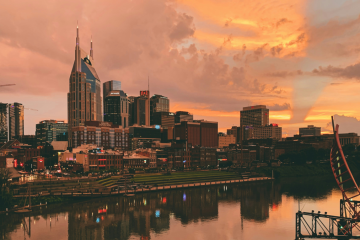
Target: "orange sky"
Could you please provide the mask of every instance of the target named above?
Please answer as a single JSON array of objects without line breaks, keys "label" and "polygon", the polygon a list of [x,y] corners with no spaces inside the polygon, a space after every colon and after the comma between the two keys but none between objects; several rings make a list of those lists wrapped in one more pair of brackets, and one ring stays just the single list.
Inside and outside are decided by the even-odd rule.
[{"label": "orange sky", "polygon": [[0,102],[19,102],[37,111],[25,110],[25,134],[34,134],[36,122],[46,119],[67,119],[66,102],[69,75],[74,59],[76,21],[80,27],[80,45],[85,51],[89,50],[91,34],[93,38],[95,66],[101,81],[118,80],[122,82],[122,88],[129,96],[138,95],[139,91],[147,88],[147,76],[150,76],[150,92],[170,97],[171,111],[186,110],[194,114],[196,119],[205,119],[219,122],[219,131],[224,131],[234,125],[239,125],[239,111],[245,106],[260,104],[270,107],[270,122],[283,126],[283,136],[290,136],[297,133],[299,127],[311,124],[322,127],[323,132],[331,131],[328,125],[331,115],[340,115],[337,119],[351,131],[358,128],[360,116],[359,108],[360,72],[359,56],[360,50],[360,2],[348,0],[321,0],[315,1],[285,0],[262,1],[204,0],[176,0],[72,1],[68,0],[60,1],[51,0],[32,2],[22,1],[16,3],[8,2],[0,8],[0,20],[7,23],[0,26],[0,84],[15,83],[16,87],[0,87]]}]

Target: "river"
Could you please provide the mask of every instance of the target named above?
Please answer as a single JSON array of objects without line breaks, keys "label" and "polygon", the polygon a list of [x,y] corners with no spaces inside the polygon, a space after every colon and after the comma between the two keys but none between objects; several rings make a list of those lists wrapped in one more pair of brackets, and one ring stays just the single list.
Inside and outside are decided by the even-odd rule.
[{"label": "river", "polygon": [[339,215],[339,201],[341,194],[336,185],[334,179],[321,177],[315,178],[304,177],[304,178],[285,179],[273,182],[264,182],[226,185],[138,194],[134,197],[116,197],[96,199],[73,203],[66,203],[44,207],[33,212],[29,215],[10,214],[0,216],[0,238],[13,240],[24,239],[45,240],[49,239],[66,240],[133,239],[155,239],[159,240],[168,239],[183,240],[242,239],[246,240],[257,239],[277,240],[281,239],[288,240],[295,239],[295,214],[300,206],[300,210],[311,212],[311,210],[326,212],[331,215]]}]

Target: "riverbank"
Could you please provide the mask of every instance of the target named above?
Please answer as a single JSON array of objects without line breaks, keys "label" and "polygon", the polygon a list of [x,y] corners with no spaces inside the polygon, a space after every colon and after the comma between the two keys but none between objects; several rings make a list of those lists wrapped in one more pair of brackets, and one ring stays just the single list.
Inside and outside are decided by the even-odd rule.
[{"label": "riverbank", "polygon": [[255,171],[261,175],[268,176],[272,176],[272,172],[274,174],[274,178],[292,177],[313,176],[327,175],[331,176],[332,172],[329,164],[324,164],[318,165],[311,164],[307,165],[286,166],[272,167],[265,167],[257,169]]},{"label": "riverbank", "polygon": [[[271,177],[274,172],[274,178],[294,177],[313,176],[333,176],[329,161],[324,163],[318,164],[295,165],[285,165],[277,167],[266,167],[260,168],[255,170],[259,175]],[[348,161],[349,167],[353,175],[357,175],[360,174],[360,164],[353,161]]]},{"label": "riverbank", "polygon": [[[258,178],[242,179],[238,179],[218,181],[213,180],[202,182],[182,184],[169,185],[157,186],[146,188],[138,188],[131,190],[124,190],[120,191],[119,188],[113,188],[106,192],[95,192],[67,193],[62,193],[57,192],[53,193],[48,193],[44,196],[32,196],[31,199],[32,205],[60,203],[68,201],[107,197],[116,196],[132,196],[139,193],[140,194],[150,192],[165,191],[175,189],[183,189],[196,188],[206,186],[213,186],[227,184],[235,184],[256,182],[265,181],[270,181],[274,179],[267,177],[260,177]],[[21,206],[28,205],[28,202],[24,202],[28,195],[19,195],[14,198],[12,206],[16,205]],[[10,211],[14,209],[9,207]]]}]

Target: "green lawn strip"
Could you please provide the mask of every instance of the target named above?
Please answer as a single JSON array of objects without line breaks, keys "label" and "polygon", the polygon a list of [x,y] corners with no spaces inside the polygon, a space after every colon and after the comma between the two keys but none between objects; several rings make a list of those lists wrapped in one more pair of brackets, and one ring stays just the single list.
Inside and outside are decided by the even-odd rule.
[{"label": "green lawn strip", "polygon": [[240,176],[238,175],[230,175],[226,176],[192,176],[174,177],[165,176],[154,178],[134,178],[134,181],[137,182],[145,182],[163,180],[173,180],[184,179],[182,180],[191,179],[196,179],[200,180],[205,179],[218,179],[231,177],[240,178]]},{"label": "green lawn strip", "polygon": [[102,184],[107,182],[114,181],[114,179],[109,178],[109,179],[99,181],[97,182]]},{"label": "green lawn strip", "polygon": [[170,179],[187,178],[205,177],[218,177],[235,176],[240,176],[236,174],[212,175],[198,175],[192,174],[194,175],[179,175],[175,176],[171,175],[154,176],[142,177],[134,177],[134,179],[158,179],[163,178]]},{"label": "green lawn strip", "polygon": [[[169,184],[167,185],[173,184],[177,184],[191,182],[208,182],[221,181],[230,180],[234,180],[241,179],[238,177],[229,177],[227,178],[215,178],[217,179],[212,178],[194,179],[189,178],[185,179],[161,180],[153,181],[149,181],[145,182],[146,184],[153,185],[155,184],[160,185],[164,185]],[[143,182],[138,182],[141,183]]]},{"label": "green lawn strip", "polygon": [[[166,182],[158,183],[157,185],[159,186],[174,185],[191,184],[192,183],[199,183],[198,181],[192,180],[187,180],[187,181],[171,182]],[[232,180],[236,180],[234,179],[225,179],[227,180],[223,179],[225,180],[218,180],[215,182],[221,181]],[[206,182],[214,182],[216,181],[203,181]]]},{"label": "green lawn strip", "polygon": [[[190,176],[201,175],[205,176],[214,175],[232,175],[236,173],[226,172],[217,172],[213,171],[215,172],[191,172],[177,173],[173,173],[170,175],[166,175],[168,176],[172,176],[176,177],[177,176]],[[163,176],[163,174],[155,174],[152,175],[148,174],[137,174],[136,173],[135,178],[140,177],[156,177]]]}]

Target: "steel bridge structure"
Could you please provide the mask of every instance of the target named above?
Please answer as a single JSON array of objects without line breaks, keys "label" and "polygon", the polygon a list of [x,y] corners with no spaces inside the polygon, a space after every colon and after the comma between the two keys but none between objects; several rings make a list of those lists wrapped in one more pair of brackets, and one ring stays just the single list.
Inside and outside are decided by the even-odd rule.
[{"label": "steel bridge structure", "polygon": [[298,211],[296,214],[296,231],[295,240],[299,240],[307,238],[339,239],[343,240],[352,239],[360,239],[360,235],[353,235],[353,229],[360,232],[360,201],[353,200],[360,195],[360,190],[351,172],[343,152],[342,149],[339,138],[339,125],[334,126],[334,121],[332,116],[332,121],[334,136],[334,140],[330,155],[330,166],[336,182],[341,190],[343,198],[340,201],[340,216],[327,215],[327,211],[321,215],[320,211],[317,213],[313,212],[304,212]]}]

